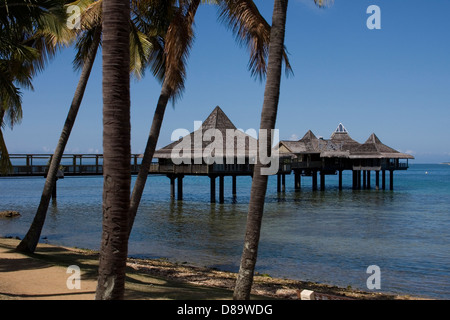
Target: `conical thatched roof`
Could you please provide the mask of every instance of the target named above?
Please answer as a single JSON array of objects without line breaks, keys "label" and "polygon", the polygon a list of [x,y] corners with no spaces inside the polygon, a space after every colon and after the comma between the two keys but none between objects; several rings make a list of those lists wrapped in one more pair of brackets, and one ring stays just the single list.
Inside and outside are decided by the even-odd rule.
[{"label": "conical thatched roof", "polygon": [[361,144],[351,138],[346,128],[345,128],[341,122],[332,134],[330,139],[317,138],[310,129],[299,141],[288,141],[284,140],[280,142],[279,147],[284,146],[291,155],[300,154],[305,154],[320,153],[320,157],[325,158],[381,158],[404,159],[415,159],[410,155],[398,152],[398,151],[383,144],[374,133],[372,134],[365,143]]},{"label": "conical thatched roof", "polygon": [[285,140],[280,141],[278,148],[282,148],[280,147],[283,146],[292,154],[313,153],[320,153],[318,145],[319,145],[318,140],[319,140],[310,129],[303,137],[303,138],[297,141],[293,141]]},{"label": "conical thatched roof", "polygon": [[342,151],[346,151],[351,152],[357,148],[361,144],[351,138],[348,132],[342,124],[343,123],[340,123],[337,128],[332,134],[330,140],[333,144],[337,145],[339,150]]},{"label": "conical thatched roof", "polygon": [[307,130],[309,131],[304,135],[302,139],[299,140],[299,142],[303,143],[305,147],[306,152],[311,153],[317,152],[316,153],[320,152],[319,147],[319,140],[314,134],[311,130]]},{"label": "conical thatched roof", "polygon": [[[206,119],[202,124],[200,128],[186,136],[156,151],[153,158],[171,158],[174,148],[180,148],[182,143],[190,142],[191,155],[191,159],[195,159],[202,158],[205,154],[217,157],[237,157],[247,157],[256,155],[257,149],[257,140],[249,135],[237,129],[228,117],[218,105]],[[231,133],[235,136],[230,136]],[[184,146],[187,147],[186,143]]]},{"label": "conical thatched roof", "polygon": [[235,125],[234,125],[228,117],[219,106],[216,106],[216,107],[207,118],[203,123],[202,126],[203,131],[205,131],[209,129],[218,129],[221,131],[225,132],[226,129],[236,129]]},{"label": "conical thatched roof", "polygon": [[369,138],[368,138],[364,144],[362,144],[357,148],[351,152],[350,158],[380,158],[403,159],[414,159],[414,157],[408,154],[401,153],[394,149],[383,144],[377,136],[373,132]]}]

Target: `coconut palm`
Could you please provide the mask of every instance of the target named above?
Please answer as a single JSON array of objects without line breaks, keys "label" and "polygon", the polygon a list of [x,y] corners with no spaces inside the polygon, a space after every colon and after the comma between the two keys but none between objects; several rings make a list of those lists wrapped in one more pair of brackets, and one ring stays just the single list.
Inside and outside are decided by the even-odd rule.
[{"label": "coconut palm", "polygon": [[32,78],[37,72],[42,70],[49,58],[52,58],[61,47],[68,44],[69,31],[62,26],[65,22],[64,0],[49,0],[45,1],[27,0],[11,0],[0,4],[0,170],[2,174],[8,173],[11,166],[5,142],[3,138],[2,130],[8,124],[11,128],[21,120],[22,116],[21,88],[32,89]]},{"label": "coconut palm", "polygon": [[[196,12],[200,3],[213,3],[219,7],[219,19],[233,31],[239,43],[247,46],[250,54],[249,69],[253,75],[263,79],[266,71],[266,62],[270,33],[270,26],[262,16],[252,0],[230,0],[208,1],[192,0],[182,3],[172,19],[165,38],[165,47],[164,66],[165,72],[160,95],[158,100],[143,157],[140,170],[136,179],[131,198],[130,211],[130,233],[138,209],[159,135],[167,104],[170,99],[174,100],[181,95],[184,88],[184,83],[186,75],[186,63],[194,37],[193,25]],[[286,64],[286,71],[292,71],[285,51],[283,51],[283,58]]]},{"label": "coconut palm", "polygon": [[[268,179],[268,175],[261,174],[261,170],[265,167],[258,159],[254,169],[244,243],[239,272],[234,291],[233,299],[238,300],[249,300],[257,257],[259,241]],[[272,142],[270,138],[272,131],[275,127],[280,91],[284,42],[288,0],[274,0],[274,4],[267,71],[267,79],[265,88],[263,105],[261,115],[260,130],[267,133],[268,138],[266,146],[258,146],[266,148],[267,155],[271,154]],[[326,0],[314,0],[317,5],[322,6],[325,4]]]},{"label": "coconut palm", "polygon": [[[102,8],[103,0],[79,0],[69,5],[75,5],[79,7],[81,12],[80,21],[80,29],[76,45],[77,53],[74,62],[75,69],[82,69],[79,81],[57,145],[51,160],[45,183],[38,208],[34,219],[26,235],[17,247],[17,251],[30,252],[34,252],[39,240],[45,220],[54,185],[56,181],[58,168],[77,116],[94,62],[98,49],[101,44],[102,26]],[[150,55],[150,50],[157,52],[161,50],[158,45],[153,45],[156,41],[157,34],[149,38],[139,31],[136,21],[142,18],[134,14],[134,20],[128,20],[130,31],[130,50],[131,54],[130,63],[130,71],[138,77],[142,76],[142,70],[147,63],[146,60]],[[155,62],[154,73],[158,73],[157,64]]]},{"label": "coconut palm", "polygon": [[107,300],[124,298],[125,271],[128,248],[128,213],[130,198],[130,184],[131,180],[130,163],[131,150],[130,141],[130,62],[130,2],[126,0],[104,0],[102,25],[103,31],[103,45],[102,49],[103,61],[103,150],[104,154],[103,173],[104,178],[103,195],[103,229],[99,265],[98,284],[96,292],[96,299]]}]

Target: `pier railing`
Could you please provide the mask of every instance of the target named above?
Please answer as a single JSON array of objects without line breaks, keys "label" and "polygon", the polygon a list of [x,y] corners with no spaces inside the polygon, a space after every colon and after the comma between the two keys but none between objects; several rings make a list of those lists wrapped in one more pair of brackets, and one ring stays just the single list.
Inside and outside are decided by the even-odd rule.
[{"label": "pier railing", "polygon": [[[62,156],[59,170],[65,175],[69,176],[74,175],[99,175],[103,174],[103,154],[66,154]],[[47,174],[50,162],[53,155],[51,154],[11,154],[10,157],[12,164],[12,170],[7,176],[44,176]],[[140,168],[142,157],[142,155],[137,154],[133,154],[130,159],[130,167],[132,174],[137,174]]]},{"label": "pier railing", "polygon": [[[220,175],[224,174],[237,175],[250,175],[253,171],[253,164],[214,164],[210,165],[200,164],[180,165],[166,164],[162,164],[154,162],[150,165],[149,174],[174,174],[197,175],[208,175],[215,174]],[[83,175],[103,175],[103,154],[64,154],[61,160],[59,169],[61,173],[66,176]],[[52,156],[52,154],[11,154],[10,157],[13,167],[8,176],[46,176]],[[141,166],[142,155],[137,154],[133,154],[130,159],[130,168],[132,174],[137,174]],[[282,165],[285,171],[290,171],[290,167],[285,169],[286,165]]]}]

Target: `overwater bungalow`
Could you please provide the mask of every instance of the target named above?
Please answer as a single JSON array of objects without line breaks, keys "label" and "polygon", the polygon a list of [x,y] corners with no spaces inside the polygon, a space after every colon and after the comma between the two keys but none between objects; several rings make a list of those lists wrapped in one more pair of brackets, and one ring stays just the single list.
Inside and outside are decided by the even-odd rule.
[{"label": "overwater bungalow", "polygon": [[[339,175],[339,189],[343,189],[342,174],[344,170],[351,170],[353,179],[352,189],[371,188],[371,173],[375,172],[375,189],[386,189],[386,171],[389,172],[390,189],[394,190],[393,174],[395,170],[406,170],[408,166],[408,160],[415,158],[408,154],[402,153],[382,143],[374,133],[362,144],[351,138],[347,129],[340,123],[329,139],[319,138],[310,130],[298,141],[281,140],[274,149],[279,155],[279,168],[277,174],[277,188],[279,192],[285,190],[285,176],[294,172],[295,180],[295,189],[299,190],[301,186],[301,177],[307,176],[312,177],[312,190],[318,190],[318,174],[320,178],[320,189],[325,190],[325,176],[330,175]],[[201,175],[210,177],[211,202],[215,202],[216,196],[216,178],[219,177],[219,202],[224,202],[224,176],[232,176],[232,194],[236,197],[236,176],[252,176],[256,156],[258,150],[256,138],[238,129],[227,116],[220,107],[216,107],[195,132],[186,132],[176,141],[156,151],[154,157],[158,162],[151,165],[150,174],[165,174],[170,180],[171,197],[175,197],[175,180],[177,183],[178,199],[182,200],[183,188],[182,179],[187,175]]]},{"label": "overwater bungalow", "polygon": [[[394,149],[383,144],[380,140],[374,133],[362,144],[352,139],[344,126],[340,123],[329,139],[317,138],[310,129],[303,138],[297,141],[280,141],[278,147],[280,155],[291,157],[291,168],[295,176],[295,183],[296,189],[300,189],[300,182],[301,176],[312,176],[312,181],[313,189],[317,189],[317,175],[320,174],[320,187],[323,191],[325,187],[325,175],[339,175],[339,189],[342,189],[342,172],[350,169],[353,173],[353,183],[352,187],[355,189],[371,187],[370,182],[371,172],[374,171],[376,176],[376,188],[380,188],[379,181],[380,171],[382,175],[382,184],[381,188],[385,190],[385,172],[389,170],[390,176],[390,189],[393,190],[393,172],[396,170],[406,170],[408,167],[408,160],[415,158],[408,154],[402,153]],[[361,186],[361,175],[363,181]]]},{"label": "overwater bungalow", "polygon": [[[362,144],[352,139],[344,126],[340,123],[329,139],[319,138],[310,130],[298,141],[281,140],[271,152],[279,157],[270,158],[271,165],[276,164],[273,174],[277,174],[277,191],[285,191],[285,176],[294,172],[295,190],[301,190],[301,177],[312,177],[312,190],[318,190],[318,174],[320,178],[320,189],[325,190],[325,176],[330,175],[339,175],[339,189],[343,188],[342,174],[344,170],[352,170],[352,189],[371,188],[371,173],[375,173],[375,185],[377,189],[386,189],[386,171],[389,171],[389,186],[392,191],[394,184],[393,177],[394,171],[408,169],[408,159],[415,159],[411,155],[400,152],[382,143],[374,133]],[[216,178],[219,178],[219,201],[224,203],[224,178],[228,176],[232,177],[232,196],[237,196],[236,182],[237,176],[252,176],[257,157],[262,158],[260,153],[264,148],[258,149],[257,133],[239,131],[220,107],[216,107],[206,119],[192,132],[182,129],[178,133],[178,139],[154,153],[155,162],[150,166],[149,174],[164,174],[170,179],[170,194],[174,199],[177,183],[177,197],[180,201],[183,197],[183,178],[188,175],[207,176],[210,180],[211,202],[216,202]],[[103,171],[103,155],[65,155],[66,162],[62,163],[65,175],[101,175]],[[10,155],[17,162],[9,175],[26,176],[45,176],[48,165],[44,165],[53,155],[30,155]],[[131,173],[136,175],[140,167],[139,160],[142,156],[134,154],[131,158]],[[44,163],[35,164],[32,159],[41,159]],[[264,139],[260,136],[260,140],[265,145]]]},{"label": "overwater bungalow", "polygon": [[211,195],[211,202],[215,202],[216,178],[219,177],[219,202],[224,202],[224,176],[232,176],[232,194],[236,197],[236,176],[252,176],[257,150],[257,140],[237,128],[218,105],[201,125],[198,129],[182,137],[176,141],[156,151],[154,155],[158,162],[153,164],[150,169],[150,173],[166,174],[170,178],[171,184],[171,196],[175,198],[175,180],[177,180],[178,199],[182,199],[183,186],[182,181],[185,175],[198,175],[210,177]]}]

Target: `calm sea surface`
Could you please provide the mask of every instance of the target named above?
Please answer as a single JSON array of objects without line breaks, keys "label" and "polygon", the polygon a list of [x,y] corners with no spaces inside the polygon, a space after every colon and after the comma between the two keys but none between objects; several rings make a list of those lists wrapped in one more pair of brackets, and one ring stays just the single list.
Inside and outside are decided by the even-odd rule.
[{"label": "calm sea surface", "polygon": [[[374,190],[375,178],[372,174],[372,189],[352,191],[350,172],[344,172],[344,190],[339,192],[337,176],[326,176],[327,191],[311,191],[311,177],[302,177],[302,190],[295,193],[293,175],[286,177],[286,192],[279,195],[276,191],[276,178],[270,176],[257,267],[257,271],[271,276],[305,280],[367,290],[366,282],[370,274],[365,272],[370,265],[378,265],[381,273],[381,292],[408,294],[450,300],[450,165],[412,164],[407,171],[395,173],[395,191]],[[166,176],[150,176],[144,194],[129,244],[129,255],[136,257],[164,257],[170,260],[234,271],[238,270],[244,235],[251,183],[250,177],[237,177],[238,194],[235,201],[231,195],[231,178],[225,178],[225,204],[209,204],[209,179],[205,177],[185,177],[184,182],[184,201],[170,201],[169,180]],[[50,206],[41,240],[53,244],[99,249],[101,235],[102,177],[67,177],[58,181],[58,201]],[[34,216],[45,180],[41,178],[0,178],[0,210],[18,210],[22,216],[12,219],[0,219],[0,236],[24,236]]]}]

